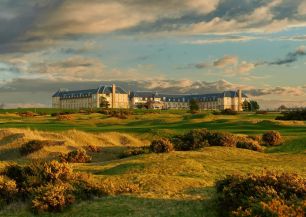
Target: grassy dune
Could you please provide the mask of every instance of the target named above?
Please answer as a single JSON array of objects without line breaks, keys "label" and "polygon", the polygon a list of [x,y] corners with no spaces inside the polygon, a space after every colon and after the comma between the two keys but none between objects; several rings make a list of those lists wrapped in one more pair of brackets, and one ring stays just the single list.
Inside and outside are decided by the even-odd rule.
[{"label": "grassy dune", "polygon": [[[306,178],[306,127],[305,122],[284,122],[274,121],[275,114],[265,116],[261,115],[245,114],[237,116],[215,116],[211,114],[201,114],[193,115],[182,113],[140,114],[134,115],[125,120],[110,118],[100,114],[82,115],[74,115],[74,121],[58,121],[49,116],[45,116],[30,118],[21,118],[14,114],[0,116],[1,127],[0,132],[0,169],[12,162],[24,164],[34,159],[49,159],[56,158],[59,153],[66,153],[70,150],[91,145],[102,147],[102,153],[94,153],[92,162],[84,164],[73,164],[74,170],[90,173],[101,179],[110,179],[114,181],[129,180],[140,184],[141,192],[130,194],[101,198],[86,202],[77,203],[63,213],[45,214],[40,216],[73,216],[77,217],[86,216],[189,216],[206,216],[217,217],[216,206],[214,200],[215,192],[213,187],[215,182],[227,175],[236,173],[243,174],[268,170],[294,172]],[[137,146],[148,145],[151,139],[160,136],[179,133],[197,127],[206,127],[210,129],[224,130],[236,133],[259,134],[267,130],[277,129],[285,136],[286,142],[281,146],[267,149],[262,153],[241,149],[221,147],[208,147],[199,151],[183,152],[174,152],[167,154],[148,154],[119,160],[118,155],[128,146]],[[41,139],[65,141],[65,146],[46,147],[26,157],[20,156],[18,149],[23,143],[33,139]],[[0,211],[0,216],[36,216],[29,212],[25,204],[13,204]],[[57,125],[63,128],[57,129]]]}]

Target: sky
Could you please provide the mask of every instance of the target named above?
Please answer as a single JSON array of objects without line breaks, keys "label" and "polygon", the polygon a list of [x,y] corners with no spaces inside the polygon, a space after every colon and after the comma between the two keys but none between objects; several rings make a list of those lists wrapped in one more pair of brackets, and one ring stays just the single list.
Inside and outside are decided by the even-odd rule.
[{"label": "sky", "polygon": [[256,100],[265,108],[275,108],[283,104],[290,106],[306,106],[306,0],[128,0],[0,0],[0,105],[7,107],[46,107],[51,105],[51,95],[60,88],[77,89],[94,88],[98,85],[116,83],[128,90],[157,90],[161,92],[202,93],[241,89],[252,99]]}]

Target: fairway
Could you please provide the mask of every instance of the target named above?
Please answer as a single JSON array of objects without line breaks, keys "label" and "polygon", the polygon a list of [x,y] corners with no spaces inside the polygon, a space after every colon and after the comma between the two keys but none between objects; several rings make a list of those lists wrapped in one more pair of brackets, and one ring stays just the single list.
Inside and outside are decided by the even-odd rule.
[{"label": "fairway", "polygon": [[[244,113],[237,115],[214,115],[209,112],[194,114],[178,111],[144,112],[138,111],[124,119],[109,116],[97,113],[87,114],[72,114],[72,119],[61,121],[49,114],[32,117],[22,117],[13,111],[0,114],[0,169],[13,162],[24,165],[36,159],[43,160],[57,159],[59,153],[66,153],[77,148],[93,145],[103,148],[101,152],[92,154],[92,161],[88,163],[75,163],[71,164],[75,171],[89,173],[102,180],[106,179],[111,180],[115,183],[127,180],[139,184],[140,188],[139,192],[114,196],[109,196],[76,203],[61,213],[45,213],[38,216],[82,217],[109,216],[122,217],[126,216],[143,217],[152,216],[173,217],[179,216],[183,217],[194,216],[217,217],[217,211],[214,186],[216,181],[232,174],[247,174],[251,172],[258,173],[265,171],[292,172],[306,178],[306,122],[280,121],[273,120],[280,114],[274,113],[264,115],[248,113]],[[284,136],[285,142],[280,146],[266,148],[264,152],[257,152],[249,150],[227,147],[207,147],[197,151],[177,151],[165,154],[156,154],[152,153],[120,159],[118,155],[129,147],[148,146],[152,139],[171,136],[183,133],[196,128],[206,128],[212,130],[225,131],[237,134],[258,135],[269,130],[277,130]],[[65,146],[58,146],[46,147],[27,156],[21,156],[18,150],[23,143],[33,139],[39,140],[43,139],[65,141]],[[0,211],[0,216],[23,217],[37,216],[30,212],[28,204],[20,203],[11,204]]]}]

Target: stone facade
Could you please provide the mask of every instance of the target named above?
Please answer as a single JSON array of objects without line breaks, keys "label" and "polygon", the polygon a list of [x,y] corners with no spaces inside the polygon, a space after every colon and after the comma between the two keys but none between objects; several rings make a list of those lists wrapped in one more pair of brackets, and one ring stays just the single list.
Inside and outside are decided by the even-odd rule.
[{"label": "stone facade", "polygon": [[248,100],[248,97],[244,94],[242,94],[241,89],[237,91],[225,91],[220,93],[206,94],[160,94],[156,92],[150,92],[146,91],[142,92],[141,91],[137,92],[132,92],[130,95],[130,104],[131,108],[136,108],[149,102],[152,104],[154,102],[158,102],[163,104],[162,109],[189,109],[189,103],[192,98],[197,101],[199,106],[201,110],[221,110],[230,109],[236,111],[242,111],[242,105],[245,100]]},{"label": "stone facade", "polygon": [[95,89],[81,90],[72,91],[64,90],[60,90],[55,93],[52,97],[52,108],[71,109],[91,109],[100,108],[102,101],[107,101],[109,105],[109,108],[129,108],[129,100],[128,93],[121,88],[114,85],[110,86],[101,86]]},{"label": "stone facade", "polygon": [[248,97],[240,90],[236,91],[225,91],[220,93],[202,94],[165,94],[149,91],[137,91],[129,94],[120,87],[116,87],[116,85],[107,86],[105,85],[95,89],[69,91],[67,90],[60,90],[55,93],[52,98],[52,108],[73,109],[93,109],[105,107],[105,101],[107,101],[110,108],[138,108],[161,109],[189,109],[189,102],[193,99],[197,101],[200,108],[200,110],[221,110],[230,109],[236,111],[243,111],[242,105],[244,101],[248,101]]}]

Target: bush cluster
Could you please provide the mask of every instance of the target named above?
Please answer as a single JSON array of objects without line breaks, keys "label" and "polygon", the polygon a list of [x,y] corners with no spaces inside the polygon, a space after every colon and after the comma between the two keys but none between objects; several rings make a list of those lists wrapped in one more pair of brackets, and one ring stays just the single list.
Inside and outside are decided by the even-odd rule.
[{"label": "bush cluster", "polygon": [[175,145],[175,149],[181,151],[196,150],[204,147],[211,146],[222,146],[235,147],[237,143],[237,137],[231,133],[214,131],[210,131],[206,129],[194,129],[196,130],[192,130],[181,136],[176,137],[172,139],[172,140]]},{"label": "bush cluster", "polygon": [[35,152],[40,150],[44,147],[47,146],[51,146],[64,145],[65,143],[64,141],[60,141],[44,140],[32,140],[28,142],[23,144],[20,148],[20,150],[19,150],[21,155],[28,155]]},{"label": "bush cluster", "polygon": [[152,143],[151,143],[149,148],[151,152],[158,153],[167,153],[173,151],[174,149],[173,145],[170,140],[163,138],[164,139],[153,140]]},{"label": "bush cluster", "polygon": [[111,117],[115,117],[121,119],[126,119],[131,115],[133,114],[133,110],[127,109],[121,109],[117,110],[113,109],[104,109],[97,112],[99,113],[110,116]]},{"label": "bush cluster", "polygon": [[218,111],[214,111],[213,114],[216,115],[237,115],[238,113],[238,112],[231,109],[224,109],[226,110]]},{"label": "bush cluster", "polygon": [[282,113],[282,116],[280,116],[276,117],[276,120],[294,120],[301,121],[306,120],[306,109],[301,109],[301,110],[285,112]]},{"label": "bush cluster", "polygon": [[26,112],[21,112],[17,113],[20,115],[18,116],[25,117],[32,117],[37,116],[37,114],[33,112],[29,111],[24,111]]},{"label": "bush cluster", "polygon": [[257,114],[265,115],[269,113],[266,111],[256,111],[256,115]]},{"label": "bush cluster", "polygon": [[247,176],[233,175],[226,178],[216,183],[216,187],[218,195],[218,205],[221,216],[247,217],[258,216],[294,217],[305,217],[306,199],[306,179],[297,176],[293,174],[277,174],[272,172],[268,172],[260,175],[251,174]]},{"label": "bush cluster", "polygon": [[263,147],[261,146],[259,142],[256,138],[248,137],[237,137],[239,138],[237,143],[236,146],[238,148],[247,149],[255,151],[261,152],[263,151]]},{"label": "bush cluster", "polygon": [[91,152],[98,153],[100,153],[102,150],[102,148],[94,145],[89,145],[88,147],[87,145],[87,150]]},{"label": "bush cluster", "polygon": [[78,113],[75,111],[61,111],[63,112],[59,112],[51,113],[52,118],[53,117],[56,117],[62,115],[69,115]]},{"label": "bush cluster", "polygon": [[262,137],[262,140],[265,145],[275,146],[280,145],[284,142],[283,141],[281,134],[277,131],[269,131],[265,133],[264,133]]},{"label": "bush cluster", "polygon": [[194,129],[181,136],[174,137],[172,140],[173,144],[174,142],[175,149],[179,151],[183,151],[196,150],[202,148],[206,146],[209,146],[208,141],[208,139],[209,131],[205,129]]},{"label": "bush cluster", "polygon": [[0,175],[0,208],[10,203],[14,200],[16,199],[17,193],[18,192],[16,182],[13,180],[5,176]]},{"label": "bush cluster", "polygon": [[128,147],[128,149],[124,151],[120,154],[119,158],[125,158],[133,156],[141,155],[142,154],[146,154],[150,152],[151,151],[147,148],[149,147]]},{"label": "bush cluster", "polygon": [[35,195],[31,203],[32,203],[32,208],[34,212],[34,213],[51,212],[59,212],[63,211],[63,209],[69,206],[74,203],[75,199],[74,195],[72,193],[72,189],[70,185],[68,184],[61,183],[58,183],[54,184],[48,184],[44,186],[38,187],[35,191]]},{"label": "bush cluster", "polygon": [[87,163],[91,161],[91,157],[87,154],[85,150],[81,148],[81,149],[74,150],[69,152],[70,153],[64,154],[60,154],[60,160],[61,162],[76,163]]},{"label": "bush cluster", "polygon": [[101,180],[94,177],[92,175],[73,172],[72,168],[66,163],[61,163],[57,161],[53,161],[49,162],[35,162],[29,165],[24,166],[14,165],[8,166],[0,176],[0,205],[3,206],[17,200],[22,200],[26,202],[30,201],[32,209],[34,213],[49,212],[60,212],[76,201],[92,198],[98,196],[104,196],[125,193],[130,193],[139,190],[139,186],[137,184],[129,183],[122,181],[114,182],[110,180]]},{"label": "bush cluster", "polygon": [[57,120],[62,121],[69,120],[73,120],[73,116],[72,116],[68,114],[64,115],[58,115],[56,118]]},{"label": "bush cluster", "polygon": [[277,131],[269,131],[262,135],[264,136],[240,136],[226,132],[212,131],[205,129],[196,129],[188,132],[182,135],[177,136],[172,138],[172,143],[174,144],[175,150],[182,151],[196,150],[204,147],[211,146],[219,146],[234,147],[253,150],[256,151],[263,151],[262,145],[264,144],[273,145],[277,145],[281,144],[283,140],[281,134]]},{"label": "bush cluster", "polygon": [[238,141],[238,137],[230,133],[224,132],[213,131],[208,134],[208,142],[210,146],[222,146],[231,147],[235,147]]}]

